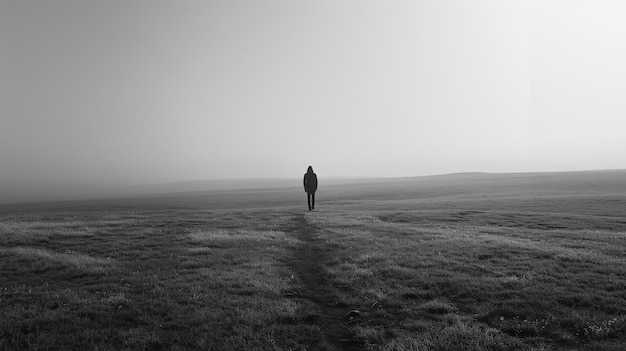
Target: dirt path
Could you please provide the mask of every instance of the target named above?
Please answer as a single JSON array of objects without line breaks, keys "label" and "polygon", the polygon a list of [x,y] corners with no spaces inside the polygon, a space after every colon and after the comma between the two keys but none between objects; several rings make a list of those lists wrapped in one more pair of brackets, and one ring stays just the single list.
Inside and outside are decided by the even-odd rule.
[{"label": "dirt path", "polygon": [[315,234],[319,228],[307,222],[303,214],[296,214],[288,230],[304,243],[295,252],[289,263],[291,267],[296,273],[299,284],[299,290],[291,292],[293,298],[307,300],[314,303],[318,309],[318,313],[308,317],[308,321],[318,326],[324,335],[324,344],[330,350],[355,350],[359,346],[355,344],[348,326],[352,309],[348,306],[337,301],[339,293],[327,276],[324,270],[325,263],[334,257],[322,240],[316,239]]}]

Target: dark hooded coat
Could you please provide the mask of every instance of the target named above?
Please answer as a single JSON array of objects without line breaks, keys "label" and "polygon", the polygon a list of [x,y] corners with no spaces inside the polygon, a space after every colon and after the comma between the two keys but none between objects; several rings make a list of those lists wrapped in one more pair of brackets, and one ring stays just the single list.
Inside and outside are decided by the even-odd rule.
[{"label": "dark hooded coat", "polygon": [[316,192],[318,184],[317,177],[313,170],[311,166],[309,166],[307,172],[304,176],[303,182],[306,193],[313,194]]}]

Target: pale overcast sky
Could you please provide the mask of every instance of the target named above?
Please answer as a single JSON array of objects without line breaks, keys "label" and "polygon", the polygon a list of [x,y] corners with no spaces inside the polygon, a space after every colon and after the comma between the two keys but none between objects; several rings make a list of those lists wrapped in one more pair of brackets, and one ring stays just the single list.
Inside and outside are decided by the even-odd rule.
[{"label": "pale overcast sky", "polygon": [[311,164],[320,176],[407,176],[471,171],[504,172],[626,168],[626,2],[618,0],[504,1],[500,0],[376,1],[258,1],[58,0],[52,1],[0,0],[0,187],[72,182],[111,184],[148,183],[217,178],[300,177]]}]

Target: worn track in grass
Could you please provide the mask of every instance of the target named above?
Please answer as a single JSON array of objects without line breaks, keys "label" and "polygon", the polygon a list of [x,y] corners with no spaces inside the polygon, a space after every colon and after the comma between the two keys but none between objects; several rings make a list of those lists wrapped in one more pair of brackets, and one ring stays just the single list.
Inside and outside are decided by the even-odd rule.
[{"label": "worn track in grass", "polygon": [[326,246],[324,241],[316,238],[315,233],[319,228],[307,222],[303,214],[296,214],[292,220],[287,230],[295,235],[303,244],[294,251],[289,263],[290,267],[295,271],[299,286],[297,291],[288,292],[288,295],[296,299],[304,299],[314,303],[318,311],[305,317],[305,320],[318,326],[323,333],[325,346],[330,350],[349,350],[358,349],[358,344],[353,339],[348,327],[353,307],[339,301],[337,297],[341,295],[337,288],[333,285],[324,269],[325,263],[332,259],[332,254]]}]

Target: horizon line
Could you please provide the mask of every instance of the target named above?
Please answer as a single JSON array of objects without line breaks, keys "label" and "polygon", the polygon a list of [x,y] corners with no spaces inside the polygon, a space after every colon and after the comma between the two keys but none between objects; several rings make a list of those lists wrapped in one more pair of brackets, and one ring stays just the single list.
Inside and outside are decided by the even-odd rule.
[{"label": "horizon line", "polygon": [[[444,173],[433,173],[417,175],[383,176],[357,175],[359,176],[349,175],[334,175],[322,176],[326,179],[343,179],[347,180],[354,179],[389,179],[408,178],[429,177],[471,174],[491,174],[495,175],[516,174],[534,174],[563,173],[599,172],[626,171],[626,168],[608,168],[604,169],[589,169],[567,170],[530,171],[488,172],[490,171],[464,171]],[[199,178],[187,180],[177,180],[144,184],[141,185],[151,185],[170,184],[196,182],[209,181],[238,181],[265,180],[269,181],[276,180],[290,180],[297,179],[300,177],[276,176],[268,176],[264,177],[243,177],[221,178]]]}]

